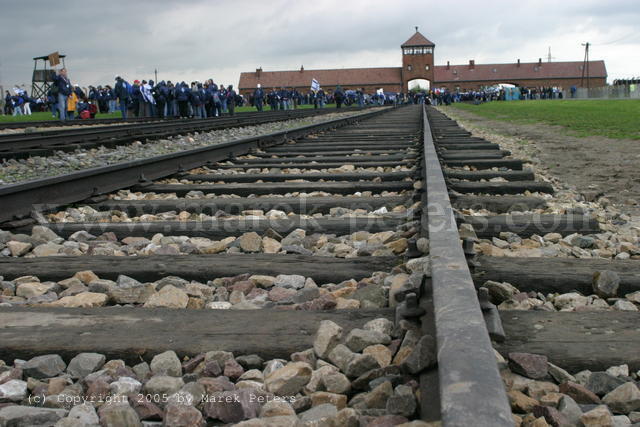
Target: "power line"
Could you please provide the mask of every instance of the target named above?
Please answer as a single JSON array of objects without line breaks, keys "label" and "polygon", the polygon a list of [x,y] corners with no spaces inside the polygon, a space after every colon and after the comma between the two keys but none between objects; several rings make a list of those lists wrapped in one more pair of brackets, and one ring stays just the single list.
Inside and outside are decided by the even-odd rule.
[{"label": "power line", "polygon": [[609,42],[599,44],[602,45],[608,45],[617,43],[630,37],[640,35],[640,33],[638,33],[634,32],[634,33],[627,34],[626,36],[620,38]]}]

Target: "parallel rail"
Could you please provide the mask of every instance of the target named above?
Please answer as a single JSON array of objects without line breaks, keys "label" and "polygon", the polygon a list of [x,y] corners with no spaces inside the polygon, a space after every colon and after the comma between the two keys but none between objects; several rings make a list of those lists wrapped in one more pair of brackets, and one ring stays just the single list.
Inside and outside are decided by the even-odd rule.
[{"label": "parallel rail", "polygon": [[50,209],[61,205],[77,202],[101,194],[132,186],[141,182],[156,179],[248,153],[252,148],[265,147],[307,134],[347,125],[359,120],[381,114],[385,109],[345,118],[336,119],[321,123],[278,132],[180,152],[108,166],[88,169],[64,175],[0,187],[0,199],[4,208],[0,211],[0,223],[23,218],[29,215],[34,207],[41,209]]},{"label": "parallel rail", "polygon": [[257,113],[243,113],[233,116],[216,117],[204,119],[187,119],[147,120],[137,123],[114,126],[98,126],[76,129],[43,130],[19,134],[8,134],[0,135],[0,159],[22,158],[39,155],[40,156],[49,155],[57,151],[71,151],[81,148],[90,148],[103,145],[109,147],[125,144],[142,139],[156,139],[190,132],[219,130],[236,127],[247,126],[333,113],[333,109],[316,110],[306,109]]}]

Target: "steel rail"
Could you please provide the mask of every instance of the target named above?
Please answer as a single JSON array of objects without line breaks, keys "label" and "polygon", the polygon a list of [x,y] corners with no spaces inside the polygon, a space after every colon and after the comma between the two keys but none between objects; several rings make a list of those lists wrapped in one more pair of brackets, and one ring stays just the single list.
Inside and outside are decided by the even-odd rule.
[{"label": "steel rail", "polygon": [[427,114],[423,106],[423,145],[424,165],[423,169],[427,206],[423,208],[423,223],[428,226],[433,307],[433,317],[436,335],[441,419],[444,426],[487,427],[514,426],[509,404],[498,368],[495,355],[480,307],[474,285],[463,250],[440,161],[437,154]]},{"label": "steel rail", "polygon": [[255,136],[205,147],[182,151],[175,153],[79,171],[64,175],[35,180],[17,184],[0,187],[0,223],[28,217],[33,210],[42,211],[63,205],[81,201],[91,197],[129,187],[150,180],[157,179],[219,161],[246,154],[253,149],[266,147],[304,136],[310,133],[339,127],[381,114],[389,109],[378,110],[268,134]]},{"label": "steel rail", "polygon": [[241,126],[267,123],[277,121],[301,118],[318,115],[329,114],[335,110],[324,110],[320,111],[312,110],[294,110],[290,111],[247,116],[238,116],[197,120],[158,122],[117,126],[104,126],[80,129],[67,129],[21,134],[12,134],[0,135],[0,156],[5,156],[20,150],[58,148],[57,145],[77,148],[77,144],[122,143],[140,138],[164,137],[185,132],[214,130]]},{"label": "steel rail", "polygon": [[[128,119],[116,118],[110,118],[82,120],[78,119],[62,121],[58,120],[20,121],[18,122],[0,122],[0,130],[11,129],[58,127],[77,126],[94,126],[116,124],[139,124],[155,122],[177,122],[196,121],[202,119],[189,118],[167,117],[163,118],[157,117],[133,117]],[[237,112],[234,116],[244,116],[266,114],[272,113],[272,111],[266,111],[262,112],[254,111],[248,111],[244,112]],[[223,112],[220,117],[224,118],[229,117],[235,117]],[[313,111],[313,109],[298,109],[290,111]],[[355,106],[349,108],[360,108]]]}]

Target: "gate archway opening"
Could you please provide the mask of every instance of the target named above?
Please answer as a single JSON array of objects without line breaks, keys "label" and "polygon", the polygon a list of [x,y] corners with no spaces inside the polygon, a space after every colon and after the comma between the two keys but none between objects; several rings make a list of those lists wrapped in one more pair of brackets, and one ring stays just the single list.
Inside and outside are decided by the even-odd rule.
[{"label": "gate archway opening", "polygon": [[426,79],[413,79],[408,81],[408,90],[411,91],[421,92],[422,91],[428,92],[430,90],[431,86],[431,81]]}]

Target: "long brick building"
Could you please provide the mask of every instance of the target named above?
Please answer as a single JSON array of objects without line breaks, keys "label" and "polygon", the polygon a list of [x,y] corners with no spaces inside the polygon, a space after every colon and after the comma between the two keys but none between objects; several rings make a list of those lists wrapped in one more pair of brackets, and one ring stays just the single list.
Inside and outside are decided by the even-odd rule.
[{"label": "long brick building", "polygon": [[[265,71],[259,68],[254,72],[243,72],[240,76],[239,89],[242,94],[251,94],[259,82],[265,89],[286,87],[305,92],[309,90],[312,79],[316,79],[323,88],[331,90],[339,84],[345,89],[364,89],[368,94],[382,88],[385,92],[407,92],[410,81],[418,79],[429,81],[432,88],[447,88],[451,90],[471,90],[502,83],[512,84],[523,87],[558,86],[566,89],[574,85],[578,87],[587,86],[586,69],[583,81],[583,61],[554,62],[545,62],[541,61],[530,63],[521,62],[497,64],[475,64],[474,59],[465,64],[451,65],[448,60],[446,65],[434,65],[434,56],[435,44],[422,35],[417,31],[401,46],[403,67],[362,68],[306,70],[302,66],[299,70],[285,71]],[[604,60],[588,61],[589,87],[605,86],[607,75]]]}]

